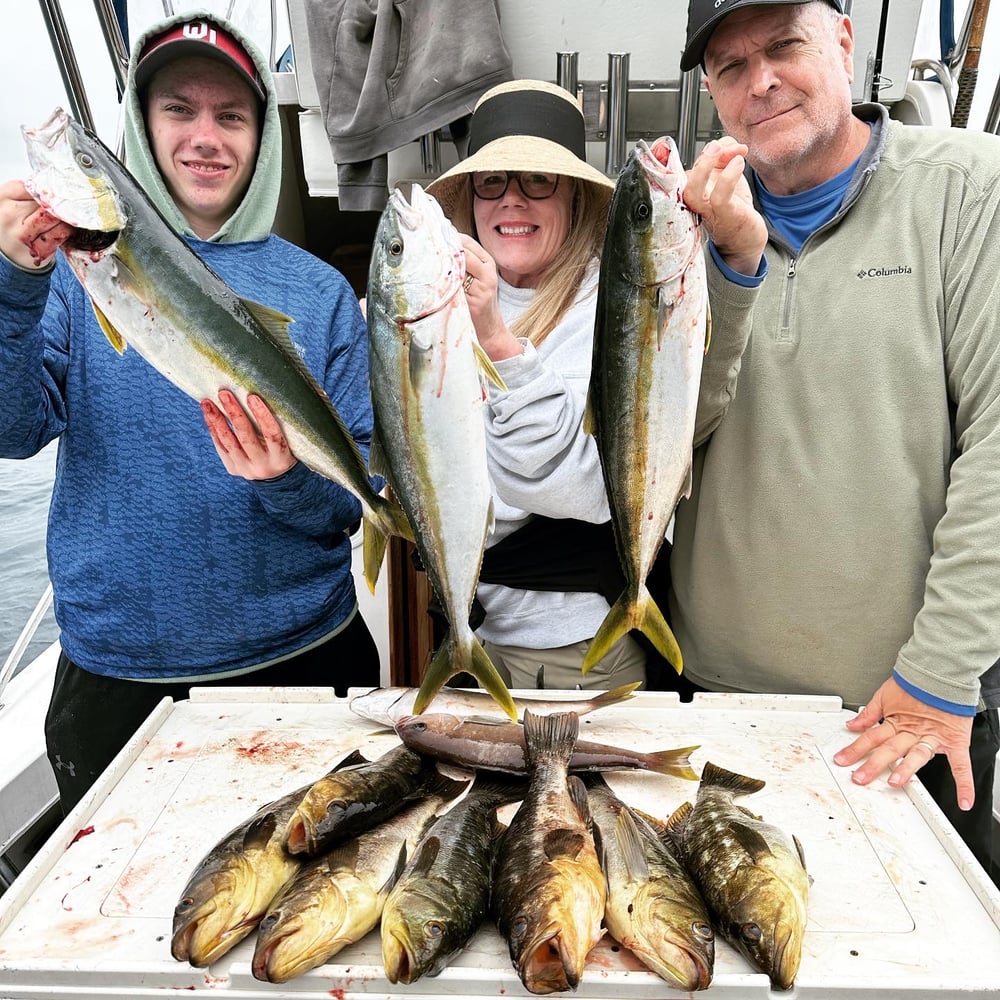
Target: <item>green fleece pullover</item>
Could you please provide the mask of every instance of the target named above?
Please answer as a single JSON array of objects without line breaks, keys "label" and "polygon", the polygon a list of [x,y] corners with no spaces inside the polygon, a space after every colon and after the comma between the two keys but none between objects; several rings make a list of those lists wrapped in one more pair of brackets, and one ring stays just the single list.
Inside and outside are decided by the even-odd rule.
[{"label": "green fleece pullover", "polygon": [[769,270],[754,307],[752,331],[716,320],[703,382],[692,497],[678,506],[675,529],[673,621],[691,681],[712,690],[834,694],[851,707],[862,705],[891,674],[942,707],[970,711],[980,702],[980,681],[1000,651],[1000,137],[956,130],[911,126],[889,121],[883,107],[861,106],[855,113],[873,124],[872,137],[839,214],[807,240],[796,258],[773,232],[767,251]]}]

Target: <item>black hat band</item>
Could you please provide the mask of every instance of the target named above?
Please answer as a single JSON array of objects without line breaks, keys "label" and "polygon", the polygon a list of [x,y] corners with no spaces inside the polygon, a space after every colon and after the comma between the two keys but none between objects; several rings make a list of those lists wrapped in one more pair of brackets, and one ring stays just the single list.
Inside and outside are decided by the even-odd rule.
[{"label": "black hat band", "polygon": [[511,91],[497,95],[477,108],[472,119],[469,146],[470,156],[492,141],[507,137],[535,136],[556,142],[582,160],[586,160],[586,140],[583,116],[575,104],[557,95],[536,91]]}]

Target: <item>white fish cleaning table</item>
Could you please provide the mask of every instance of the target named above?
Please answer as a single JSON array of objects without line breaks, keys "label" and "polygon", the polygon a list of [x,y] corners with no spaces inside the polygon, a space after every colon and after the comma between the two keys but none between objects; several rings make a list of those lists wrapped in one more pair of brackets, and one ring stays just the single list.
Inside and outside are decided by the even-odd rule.
[{"label": "white fish cleaning table", "polygon": [[[0,998],[162,998],[214,994],[228,998],[479,997],[528,996],[511,965],[505,942],[487,925],[439,976],[395,987],[384,978],[378,929],[325,965],[280,986],[259,982],[250,973],[255,933],[206,970],[172,960],[170,946],[173,909],[195,865],[220,838],[266,802],[318,778],[355,747],[372,760],[397,744],[396,736],[355,715],[327,689],[196,689],[190,701],[164,701],[6,894],[0,898]],[[686,705],[668,693],[639,693],[628,702],[581,717],[581,739],[649,750],[700,744],[691,759],[698,772],[706,761],[765,780],[766,788],[740,801],[755,813],[799,837],[812,878],[807,931],[794,996],[878,999],[933,995],[934,1000],[1000,997],[1000,895],[917,781],[902,790],[889,789],[883,777],[870,787],[857,786],[831,756],[851,740],[844,723],[851,715],[833,698],[707,694]],[[607,936],[591,952],[577,996],[585,998],[659,998],[681,996]],[[656,774],[612,772],[608,781],[625,801],[661,818],[695,796],[698,783]],[[767,997],[770,984],[720,937],[713,984],[704,997]]]}]

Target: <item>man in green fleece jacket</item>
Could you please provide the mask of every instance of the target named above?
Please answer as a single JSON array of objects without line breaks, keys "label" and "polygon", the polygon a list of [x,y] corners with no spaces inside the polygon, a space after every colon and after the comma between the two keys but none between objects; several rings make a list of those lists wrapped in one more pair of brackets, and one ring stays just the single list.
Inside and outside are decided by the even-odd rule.
[{"label": "man in green fleece jacket", "polygon": [[990,869],[992,784],[999,741],[996,708],[1000,694],[1000,304],[1000,137],[894,123],[880,104],[852,107],[853,29],[840,1],[692,0],[682,70],[700,65],[726,132],[745,144],[755,202],[769,224],[768,275],[756,300],[751,331],[716,325],[703,380],[691,495],[676,511],[672,619],[685,659],[685,677],[698,688],[726,691],[828,693],[860,711],[847,725],[857,738],[833,758],[864,785],[888,770],[890,785],[902,785],[916,772],[986,869]]}]

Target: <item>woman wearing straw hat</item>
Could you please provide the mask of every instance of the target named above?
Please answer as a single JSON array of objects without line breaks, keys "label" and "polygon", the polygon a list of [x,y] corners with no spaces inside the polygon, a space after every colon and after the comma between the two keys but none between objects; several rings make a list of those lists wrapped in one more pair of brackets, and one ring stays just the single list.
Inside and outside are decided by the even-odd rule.
[{"label": "woman wearing straw hat", "polygon": [[[599,260],[614,183],[586,162],[584,115],[570,92],[544,81],[520,80],[499,85],[482,95],[471,120],[469,156],[427,187],[463,236],[467,268],[466,293],[479,342],[498,368],[507,388],[488,387],[487,444],[496,521],[481,572],[478,598],[486,616],[477,629],[492,659],[513,687],[606,687],[646,680],[646,653],[632,636],[625,637],[583,678],[580,667],[590,641],[617,596],[623,584],[610,530],[610,514],[595,440],[582,430],[591,365]],[[707,169],[698,191],[708,191],[729,158]],[[729,196],[742,168],[736,163],[728,186],[718,188]]]},{"label": "woman wearing straw hat", "polygon": [[609,609],[607,600],[589,587],[585,566],[566,567],[565,558],[597,553],[588,532],[610,519],[596,443],[581,429],[590,373],[599,258],[613,182],[586,162],[584,118],[574,98],[564,89],[543,81],[523,80],[501,84],[482,95],[471,120],[469,156],[427,188],[463,235],[467,268],[466,293],[479,341],[502,375],[506,390],[490,385],[486,413],[488,453],[496,523],[481,573],[478,597],[486,616],[478,630],[493,661],[514,687],[606,687],[645,679],[645,652],[630,636],[583,678],[579,669],[589,642]]}]

